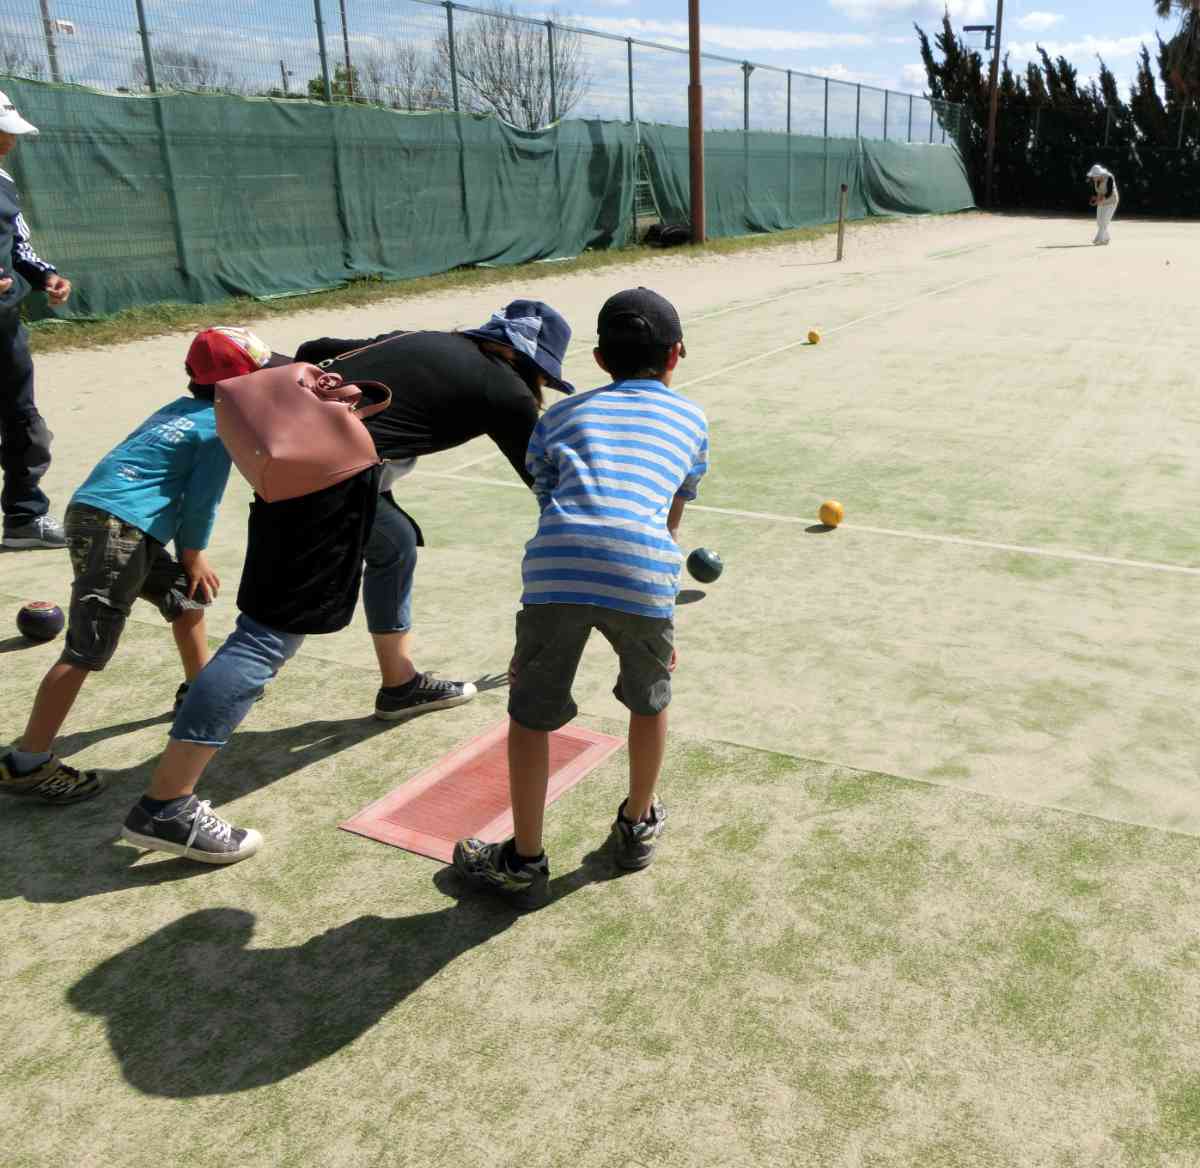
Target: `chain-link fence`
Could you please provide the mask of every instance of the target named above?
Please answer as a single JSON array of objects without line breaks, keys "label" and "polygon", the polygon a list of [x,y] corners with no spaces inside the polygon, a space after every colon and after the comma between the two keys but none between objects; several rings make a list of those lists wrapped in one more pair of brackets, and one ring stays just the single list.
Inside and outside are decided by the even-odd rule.
[{"label": "chain-link fence", "polygon": [[[84,85],[108,91],[139,93],[184,90],[369,103],[402,110],[442,109],[494,114],[521,129],[536,129],[566,117],[687,124],[687,48],[435,0],[239,0],[236,5],[216,6],[205,0],[0,0],[0,74]],[[894,92],[755,63],[704,54],[705,128],[938,143],[957,140],[963,125],[962,107],[911,94]]]}]

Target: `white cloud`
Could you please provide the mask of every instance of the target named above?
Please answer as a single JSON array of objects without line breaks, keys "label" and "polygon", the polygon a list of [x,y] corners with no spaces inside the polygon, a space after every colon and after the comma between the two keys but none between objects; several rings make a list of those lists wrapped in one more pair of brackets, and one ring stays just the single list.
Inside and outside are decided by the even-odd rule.
[{"label": "white cloud", "polygon": [[1151,32],[1144,32],[1137,35],[1118,38],[1098,38],[1090,35],[1073,41],[1055,42],[1010,42],[1003,47],[1015,58],[1029,59],[1038,57],[1038,44],[1053,58],[1063,56],[1072,61],[1084,58],[1091,60],[1098,56],[1108,60],[1137,56],[1143,43],[1152,43],[1155,35]]},{"label": "white cloud", "polygon": [[832,7],[841,11],[852,19],[860,21],[875,21],[891,17],[910,17],[921,16],[940,17],[943,12],[948,12],[952,20],[958,23],[965,21],[982,21],[995,11],[991,0],[829,0]]},{"label": "white cloud", "polygon": [[928,86],[928,76],[924,64],[908,64],[903,67],[901,84],[904,89],[922,93]]},{"label": "white cloud", "polygon": [[[867,47],[873,43],[872,38],[861,34],[829,33],[750,26],[723,25],[711,23],[702,23],[702,39],[706,48],[742,53],[795,52],[851,47]],[[585,18],[580,24],[617,35],[686,45],[689,29],[685,21],[661,21],[632,18]]]},{"label": "white cloud", "polygon": [[1065,18],[1062,14],[1040,11],[1033,11],[1021,17],[1016,22],[1022,29],[1035,32],[1042,32],[1062,22]]}]

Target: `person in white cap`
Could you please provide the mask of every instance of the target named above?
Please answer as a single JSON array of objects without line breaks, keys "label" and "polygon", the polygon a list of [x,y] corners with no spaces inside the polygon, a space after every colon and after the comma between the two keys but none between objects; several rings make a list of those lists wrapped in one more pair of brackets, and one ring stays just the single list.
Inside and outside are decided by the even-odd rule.
[{"label": "person in white cap", "polygon": [[61,523],[49,514],[49,501],[38,485],[50,465],[51,434],[35,403],[33,367],[26,331],[20,320],[20,304],[32,287],[46,291],[51,305],[63,305],[71,293],[71,283],[34,252],[14,181],[2,164],[23,135],[36,135],[38,130],[21,116],[6,95],[0,91],[0,464],[3,474],[0,508],[3,514],[3,546],[7,548],[63,548],[67,544]]},{"label": "person in white cap", "polygon": [[1093,243],[1098,246],[1110,244],[1109,227],[1119,205],[1119,195],[1114,175],[1100,164],[1095,164],[1089,171],[1086,177],[1093,187],[1093,194],[1089,202],[1097,208],[1097,233]]}]

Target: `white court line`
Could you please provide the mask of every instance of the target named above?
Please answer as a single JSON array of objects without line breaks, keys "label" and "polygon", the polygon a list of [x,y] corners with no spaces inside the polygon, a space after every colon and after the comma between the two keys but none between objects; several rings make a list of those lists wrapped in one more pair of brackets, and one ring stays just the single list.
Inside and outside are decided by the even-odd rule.
[{"label": "white court line", "polygon": [[[990,278],[986,274],[971,277],[919,295],[904,301],[878,310],[826,330],[824,335],[829,336],[854,326],[890,313],[898,311],[921,301]],[[675,388],[684,389],[710,380],[809,343],[807,337],[758,354],[752,357],[723,368],[679,384]]]},{"label": "white court line", "polygon": [[[701,321],[708,320],[734,312],[747,310],[780,301],[807,292],[830,286],[839,281],[833,280],[826,280],[792,289],[786,292],[754,301],[737,304],[689,318],[682,322],[685,327]],[[451,469],[450,473],[458,473],[464,470],[501,456],[502,451],[493,450],[488,453]],[[586,344],[578,342],[568,348],[567,355],[585,348],[589,350],[595,348],[595,339]]]},{"label": "white court line", "polygon": [[499,456],[503,453],[498,450],[492,450],[487,453],[451,469],[450,474],[457,474],[467,469],[475,466]]},{"label": "white court line", "polygon": [[[986,274],[971,277],[886,307],[826,330],[824,335],[829,336],[859,324],[899,310],[921,301],[988,278]],[[682,390],[726,374],[809,343],[805,338],[764,352],[688,381],[680,382],[675,388]],[[705,319],[746,308],[761,306],[822,285],[811,286],[743,305],[734,306],[692,319],[697,320]],[[492,451],[447,472],[452,475],[498,456],[500,451]]]},{"label": "white court line", "polygon": [[[842,524],[840,528],[854,532],[915,541],[998,551],[1073,562],[1090,563],[1130,569],[1200,577],[1200,568],[1160,562],[1124,559],[1068,550],[1058,550],[939,534],[896,530],[853,524]],[[689,502],[686,509],[731,517],[755,519],[770,522],[814,526],[814,519],[782,514],[714,507]],[[452,473],[418,470],[413,474],[503,488],[527,489],[522,482],[487,479],[474,476],[459,476]]]}]

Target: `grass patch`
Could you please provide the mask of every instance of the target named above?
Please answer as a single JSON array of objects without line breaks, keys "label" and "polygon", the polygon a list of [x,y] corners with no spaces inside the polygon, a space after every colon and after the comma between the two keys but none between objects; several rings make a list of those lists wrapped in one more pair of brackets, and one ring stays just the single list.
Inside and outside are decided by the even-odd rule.
[{"label": "grass patch", "polygon": [[[517,278],[527,282],[638,263],[648,259],[679,259],[734,254],[816,240],[836,233],[836,223],[782,232],[711,240],[700,247],[687,246],[669,252],[638,245],[612,250],[588,252],[569,260],[554,263],[536,262],[504,268],[466,267],[435,275],[398,281],[369,277],[325,291],[267,300],[240,297],[210,304],[168,302],[131,308],[100,320],[32,322],[30,347],[38,354],[126,343],[178,331],[196,330],[213,325],[254,323],[320,309],[335,310],[414,298],[447,291],[470,291],[512,281]],[[882,217],[859,221],[850,226],[851,230],[867,229],[890,220]]]}]

